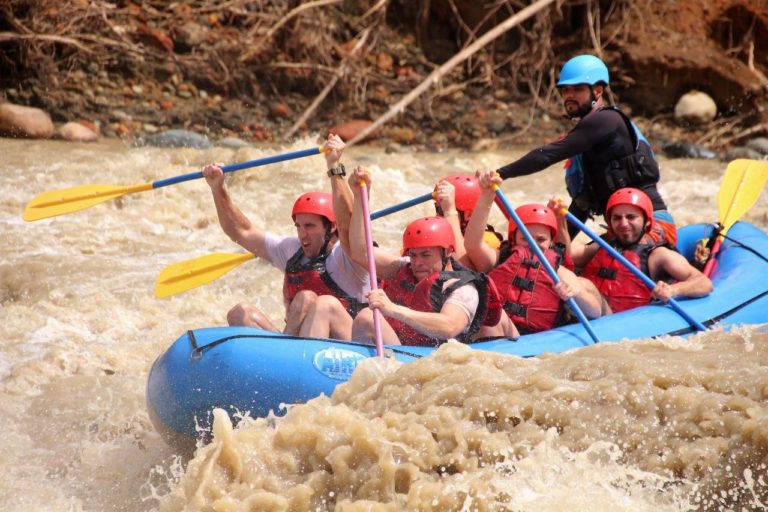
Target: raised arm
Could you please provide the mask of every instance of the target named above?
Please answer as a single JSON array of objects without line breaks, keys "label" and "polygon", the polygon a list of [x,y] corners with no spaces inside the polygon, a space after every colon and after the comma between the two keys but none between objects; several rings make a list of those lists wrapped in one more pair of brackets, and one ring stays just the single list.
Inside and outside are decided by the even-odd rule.
[{"label": "raised arm", "polygon": [[219,222],[224,232],[235,242],[244,248],[259,257],[269,261],[269,255],[266,248],[265,237],[265,232],[251,223],[245,215],[233,202],[226,186],[223,172],[219,164],[207,164],[201,171],[211,190]]},{"label": "raised arm", "polygon": [[339,241],[344,251],[348,254],[350,253],[349,238],[350,221],[353,205],[353,194],[343,174],[340,174],[340,160],[343,152],[346,146],[344,142],[338,135],[330,134],[325,145],[326,151],[325,155],[330,179],[334,213],[336,220],[337,228],[339,236]]},{"label": "raised arm", "polygon": [[[363,219],[363,212],[361,196],[361,182],[365,182],[369,193],[371,184],[370,172],[359,166],[354,169],[349,178],[349,185],[354,197],[349,233],[349,256],[356,264],[368,269],[367,250]],[[375,249],[374,254],[377,276],[382,279],[389,279],[395,276],[399,268],[400,260],[399,256]]]},{"label": "raised arm", "polygon": [[570,254],[575,266],[578,268],[583,267],[595,254],[600,247],[596,244],[587,245],[580,243],[573,243],[568,229],[567,220],[565,214],[568,210],[568,207],[562,199],[552,198],[548,202],[547,206],[554,211],[557,219],[558,227],[558,233],[554,241],[565,245],[566,251]]},{"label": "raised arm", "polygon": [[567,229],[567,220],[564,213],[567,212],[567,207],[562,199],[552,197],[548,202],[546,206],[555,213],[557,224],[557,228],[558,232],[553,241],[562,244],[570,251],[571,239]]},{"label": "raised arm", "polygon": [[464,264],[471,264],[465,249],[464,236],[461,230],[461,225],[459,213],[456,207],[455,194],[455,186],[447,180],[443,179],[438,182],[436,189],[436,199],[440,206],[442,212],[442,216],[447,220],[452,229],[456,243],[454,250],[454,258]]},{"label": "raised arm", "polygon": [[487,272],[495,266],[498,258],[498,251],[494,249],[484,242],[484,238],[490,210],[494,202],[495,193],[492,186],[501,184],[501,178],[493,171],[476,171],[482,192],[470,218],[464,234],[464,244],[467,254],[475,269],[481,272]]}]

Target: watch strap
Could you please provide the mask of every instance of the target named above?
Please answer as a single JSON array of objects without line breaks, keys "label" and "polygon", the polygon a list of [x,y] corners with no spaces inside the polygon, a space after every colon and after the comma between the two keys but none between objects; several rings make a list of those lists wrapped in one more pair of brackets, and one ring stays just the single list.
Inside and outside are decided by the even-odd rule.
[{"label": "watch strap", "polygon": [[343,164],[339,163],[337,166],[330,169],[327,172],[328,177],[337,176],[346,176],[345,168]]}]

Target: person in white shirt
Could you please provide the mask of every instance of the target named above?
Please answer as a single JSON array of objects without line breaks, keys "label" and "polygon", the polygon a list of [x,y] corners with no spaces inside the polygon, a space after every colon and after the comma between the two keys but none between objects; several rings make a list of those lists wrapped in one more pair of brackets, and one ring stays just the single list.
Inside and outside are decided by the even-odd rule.
[{"label": "person in white shirt", "polygon": [[[291,210],[297,236],[277,236],[252,223],[234,203],[224,182],[224,174],[219,164],[209,164],[202,169],[202,173],[211,189],[221,227],[230,238],[247,250],[284,272],[283,293],[286,311],[284,334],[350,339],[353,318],[364,305],[364,298],[369,288],[369,278],[364,266],[357,265],[348,256],[349,218],[352,206],[352,195],[344,179],[344,168],[339,162],[345,144],[338,136],[330,135],[325,146],[332,193],[312,192],[301,194]],[[255,305],[240,302],[227,313],[228,325],[257,327],[277,332],[281,331]]]}]

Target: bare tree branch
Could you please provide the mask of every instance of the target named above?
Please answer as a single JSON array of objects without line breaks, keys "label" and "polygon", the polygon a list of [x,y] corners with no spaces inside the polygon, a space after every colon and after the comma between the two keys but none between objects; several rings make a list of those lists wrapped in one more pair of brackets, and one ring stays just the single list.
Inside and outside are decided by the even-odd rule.
[{"label": "bare tree branch", "polygon": [[455,55],[445,63],[435,70],[415,88],[393,106],[382,116],[351,139],[348,143],[349,147],[362,140],[375,130],[397,114],[402,113],[409,104],[431,86],[438,83],[441,78],[457,65],[500,36],[523,21],[529,18],[556,0],[539,0],[515,14],[486,33],[469,46]]}]

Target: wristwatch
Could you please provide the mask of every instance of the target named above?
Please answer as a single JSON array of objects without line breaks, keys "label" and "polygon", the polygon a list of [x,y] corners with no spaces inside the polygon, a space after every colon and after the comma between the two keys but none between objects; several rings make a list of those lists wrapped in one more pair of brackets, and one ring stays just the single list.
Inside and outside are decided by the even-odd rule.
[{"label": "wristwatch", "polygon": [[343,164],[339,163],[338,166],[330,169],[327,172],[328,177],[337,176],[346,176],[345,168]]}]

